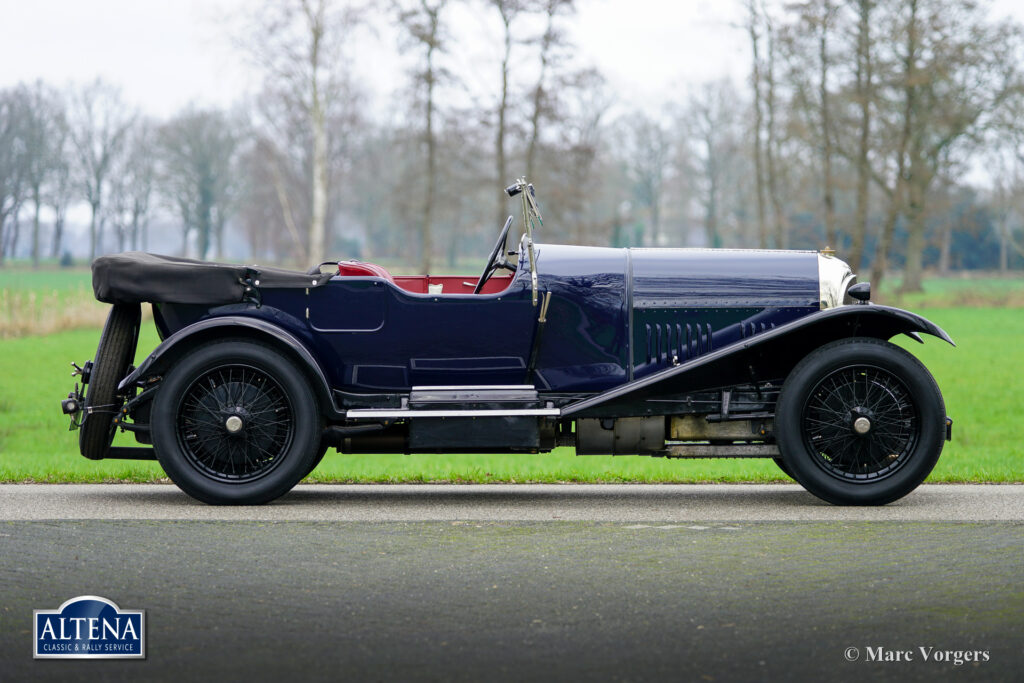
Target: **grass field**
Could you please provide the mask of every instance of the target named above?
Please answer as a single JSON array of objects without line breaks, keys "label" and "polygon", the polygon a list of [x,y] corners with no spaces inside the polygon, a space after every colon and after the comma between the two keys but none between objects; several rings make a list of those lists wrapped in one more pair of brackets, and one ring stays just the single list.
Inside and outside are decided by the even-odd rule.
[{"label": "grass field", "polygon": [[[920,357],[935,375],[945,395],[948,414],[954,418],[954,434],[930,480],[944,482],[982,481],[999,482],[1024,482],[1024,449],[1016,433],[1024,405],[1020,390],[1024,369],[1024,309],[951,308],[920,311],[950,333],[960,346],[956,349],[929,337],[923,346],[905,338],[900,343]],[[156,463],[122,461],[88,462],[77,453],[77,433],[67,432],[67,419],[60,414],[59,403],[73,384],[67,363],[86,360],[94,353],[99,334],[97,329],[83,329],[42,336],[30,336],[0,341],[0,481],[160,481],[164,475]],[[687,461],[632,457],[578,457],[566,448],[550,454],[528,455],[342,455],[331,452],[310,478],[316,481],[347,482],[643,482],[780,481],[784,478],[769,460],[703,460]],[[140,360],[158,341],[151,325],[145,325],[140,345]],[[125,433],[116,443],[133,446],[134,440]]]}]

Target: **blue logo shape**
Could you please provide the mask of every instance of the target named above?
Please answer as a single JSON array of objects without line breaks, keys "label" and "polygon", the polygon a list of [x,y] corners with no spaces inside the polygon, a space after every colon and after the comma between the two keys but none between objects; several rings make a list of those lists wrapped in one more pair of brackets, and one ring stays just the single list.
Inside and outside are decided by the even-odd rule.
[{"label": "blue logo shape", "polygon": [[66,601],[56,610],[35,610],[33,614],[34,626],[33,658],[90,659],[145,658],[145,610],[122,610],[113,602],[100,596],[79,596]]}]

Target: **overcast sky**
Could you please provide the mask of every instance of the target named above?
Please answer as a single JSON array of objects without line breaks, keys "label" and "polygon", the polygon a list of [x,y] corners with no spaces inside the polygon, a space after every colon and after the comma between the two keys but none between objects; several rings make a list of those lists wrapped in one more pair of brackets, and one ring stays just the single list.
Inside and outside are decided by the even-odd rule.
[{"label": "overcast sky", "polygon": [[[230,42],[231,19],[260,6],[259,0],[0,0],[0,86],[40,78],[55,84],[87,81],[100,76],[122,87],[126,99],[151,114],[164,118],[189,103],[227,106],[255,90],[259,79]],[[581,62],[599,66],[622,101],[655,111],[694,84],[725,76],[742,82],[749,64],[745,33],[737,27],[743,17],[739,0],[579,0],[580,11],[570,24]],[[491,12],[480,2],[456,5],[450,17],[455,68],[468,88],[483,94],[492,87],[499,32]],[[372,106],[384,109],[391,93],[405,83],[405,65],[398,51],[395,28],[379,18],[374,32],[362,31],[353,49],[362,83],[371,83]],[[1024,21],[1024,1],[998,0],[993,5],[996,15],[1013,14]]]},{"label": "overcast sky", "polygon": [[[98,75],[121,86],[127,99],[153,115],[166,116],[188,103],[227,105],[255,89],[259,80],[228,40],[228,19],[261,3],[242,0],[0,0],[0,86],[40,78],[56,84],[91,80]],[[731,75],[741,79],[746,67],[746,46],[742,32],[732,27],[738,19],[736,3],[710,0],[581,0],[579,13],[570,23],[581,61],[598,66],[624,99],[656,107],[686,84]],[[499,36],[494,19],[479,1],[454,10],[451,32],[457,40],[451,52],[461,77],[470,89],[490,87]],[[374,84],[376,100],[386,100],[390,92],[404,83],[405,74],[393,28],[379,21],[375,36],[363,31],[354,50],[363,80]]]}]

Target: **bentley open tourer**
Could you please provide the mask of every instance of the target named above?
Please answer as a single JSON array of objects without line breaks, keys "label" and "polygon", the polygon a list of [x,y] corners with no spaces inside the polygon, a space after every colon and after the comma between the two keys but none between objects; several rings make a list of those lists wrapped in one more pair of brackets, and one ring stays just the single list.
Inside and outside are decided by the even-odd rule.
[{"label": "bentley open tourer", "polygon": [[[921,342],[921,333],[954,343],[942,329],[914,313],[871,303],[868,283],[857,283],[847,264],[830,254],[811,251],[591,247],[533,243],[541,217],[532,186],[521,180],[505,190],[521,202],[523,238],[509,244],[510,215],[479,277],[394,276],[378,265],[354,261],[330,262],[303,272],[205,262],[140,253],[103,256],[92,264],[95,296],[112,306],[94,358],[75,370],[83,382],[63,401],[85,458],[155,458],[181,490],[213,504],[260,504],[282,496],[313,470],[330,447],[341,453],[540,453],[571,446],[578,455],[642,455],[673,458],[750,457],[774,459],[781,469],[816,496],[836,504],[884,504],[908,494],[928,476],[952,430],[941,393],[931,374],[913,355],[888,341],[901,333]],[[138,367],[133,367],[143,302],[150,302],[160,343]],[[130,431],[143,447],[112,447],[115,430]]]}]

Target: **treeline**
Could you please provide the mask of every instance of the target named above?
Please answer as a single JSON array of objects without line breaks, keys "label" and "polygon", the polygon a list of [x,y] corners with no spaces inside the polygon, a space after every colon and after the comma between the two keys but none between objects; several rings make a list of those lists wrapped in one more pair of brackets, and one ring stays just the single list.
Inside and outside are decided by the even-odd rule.
[{"label": "treeline", "polygon": [[[26,254],[36,263],[64,252],[67,209],[77,205],[88,207],[90,253],[148,248],[151,225],[177,223],[179,252],[204,258],[232,254],[255,260],[306,264],[336,257],[396,258],[423,269],[485,251],[511,206],[500,188],[523,174],[537,185],[545,220],[541,239],[584,244],[812,248],[830,246],[876,283],[890,270],[902,270],[904,289],[918,289],[923,270],[1024,268],[1024,185],[1021,111],[1024,104],[1024,31],[1018,23],[993,20],[984,4],[949,0],[813,0],[775,5],[743,0],[746,23],[731,35],[749,46],[752,59],[748,82],[712,81],[668,97],[657,112],[636,110],[620,98],[599,71],[581,61],[569,38],[576,0],[408,0],[380,15],[336,0],[270,2],[231,29],[238,51],[266,76],[260,93],[227,111],[189,107],[167,120],[155,121],[129,108],[118,88],[100,81],[61,90],[41,82],[0,90],[0,259]],[[401,37],[395,46],[410,62],[406,88],[392,95],[386,118],[367,105],[371,74],[352,69],[352,35],[384,20],[398,27]],[[451,28],[458,13],[476,13],[497,35],[485,84],[458,72],[462,46]]]}]

